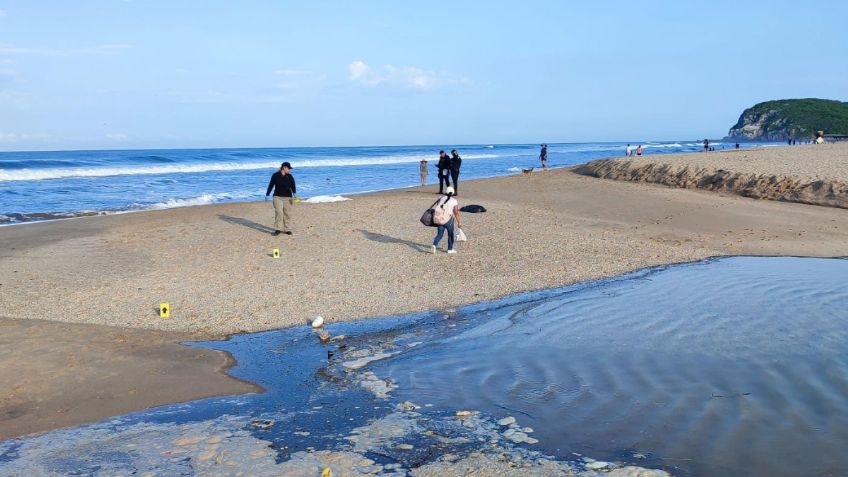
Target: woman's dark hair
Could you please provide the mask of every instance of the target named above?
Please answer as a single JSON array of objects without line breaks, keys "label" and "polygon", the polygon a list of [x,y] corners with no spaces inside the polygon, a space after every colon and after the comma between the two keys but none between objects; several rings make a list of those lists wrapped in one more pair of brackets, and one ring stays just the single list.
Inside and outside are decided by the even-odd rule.
[{"label": "woman's dark hair", "polygon": [[440,150],[439,152],[440,156],[442,154],[444,154],[444,150]]}]

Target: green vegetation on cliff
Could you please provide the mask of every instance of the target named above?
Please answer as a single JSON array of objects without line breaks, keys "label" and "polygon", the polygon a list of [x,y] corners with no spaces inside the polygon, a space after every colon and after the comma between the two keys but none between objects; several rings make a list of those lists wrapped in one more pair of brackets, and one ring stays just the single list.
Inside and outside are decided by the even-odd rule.
[{"label": "green vegetation on cliff", "polygon": [[743,112],[735,126],[729,130],[728,137],[737,139],[777,141],[789,138],[806,139],[814,137],[816,131],[823,131],[827,134],[848,134],[848,102],[809,98],[811,99],[792,99],[769,101],[757,104]]}]

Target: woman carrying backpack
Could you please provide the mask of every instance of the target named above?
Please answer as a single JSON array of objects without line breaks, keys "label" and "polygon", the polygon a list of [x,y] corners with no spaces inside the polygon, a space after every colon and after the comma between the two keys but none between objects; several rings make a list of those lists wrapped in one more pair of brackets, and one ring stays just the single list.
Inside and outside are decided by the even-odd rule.
[{"label": "woman carrying backpack", "polygon": [[445,191],[445,196],[440,199],[434,207],[438,213],[445,214],[449,219],[442,225],[438,225],[437,233],[434,239],[431,249],[431,253],[435,254],[440,241],[444,235],[446,230],[448,234],[448,247],[447,254],[453,254],[457,252],[454,248],[455,232],[455,225],[461,228],[461,223],[458,202],[454,197],[455,193],[453,186],[448,186]]}]

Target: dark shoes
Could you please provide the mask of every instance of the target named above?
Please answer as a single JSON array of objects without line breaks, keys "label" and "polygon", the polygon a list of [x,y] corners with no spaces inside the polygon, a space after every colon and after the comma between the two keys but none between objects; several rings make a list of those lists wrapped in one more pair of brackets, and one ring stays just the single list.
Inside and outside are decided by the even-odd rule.
[{"label": "dark shoes", "polygon": [[290,231],[285,231],[284,233],[287,235],[292,235],[292,232]]},{"label": "dark shoes", "polygon": [[277,230],[276,229],[273,233],[273,236],[279,236],[281,233],[281,231]]}]

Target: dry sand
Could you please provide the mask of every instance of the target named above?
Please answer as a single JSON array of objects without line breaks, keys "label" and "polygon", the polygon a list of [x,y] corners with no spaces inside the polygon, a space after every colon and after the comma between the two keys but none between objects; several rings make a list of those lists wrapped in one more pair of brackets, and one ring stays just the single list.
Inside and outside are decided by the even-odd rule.
[{"label": "dry sand", "polygon": [[848,144],[837,143],[833,144],[766,148],[754,150],[747,149],[691,154],[659,155],[625,158],[616,158],[597,160],[575,168],[576,173],[602,178],[661,184],[674,187],[693,188],[733,193],[747,197],[848,208]]},{"label": "dry sand", "polygon": [[[460,204],[483,204],[489,212],[461,215],[470,242],[460,244],[457,255],[428,254],[434,230],[417,223],[421,212],[435,199],[434,190],[404,190],[355,196],[352,201],[294,206],[294,236],[270,236],[273,211],[270,202],[227,204],[78,219],[0,228],[0,315],[15,319],[35,319],[117,326],[158,343],[183,340],[187,331],[207,337],[304,324],[317,314],[332,322],[423,310],[448,308],[516,293],[611,276],[649,266],[696,260],[717,255],[773,255],[848,256],[848,210],[748,199],[737,196],[591,178],[563,170],[463,183]],[[65,381],[45,379],[43,385],[28,384],[28,373],[51,373],[62,363],[35,350],[56,347],[56,353],[74,354],[76,345],[63,345],[63,330],[74,330],[72,325],[56,325],[58,332],[39,336],[39,347],[13,339],[5,341],[2,359],[3,381],[27,395],[52,386],[52,393],[61,392]],[[139,390],[150,389],[144,369],[155,369],[155,362],[130,369],[117,359],[97,369],[73,370],[92,389],[121,389],[100,374],[136,376]],[[25,425],[44,411],[35,410],[16,421],[19,434],[45,428]],[[158,318],[155,307],[165,300],[173,306],[171,319]],[[92,329],[87,354],[98,351],[97,327]],[[2,401],[0,425],[7,423],[11,404]],[[181,387],[194,387],[188,382],[170,386],[166,391],[176,397]],[[244,392],[243,384],[235,381],[224,392]],[[281,248],[282,258],[271,258],[273,247]],[[125,397],[116,391],[110,398],[121,402]],[[798,147],[798,153],[823,150]],[[25,371],[14,363],[27,360]],[[206,361],[191,369],[210,368]],[[114,347],[111,352],[121,355],[127,351]]]}]

